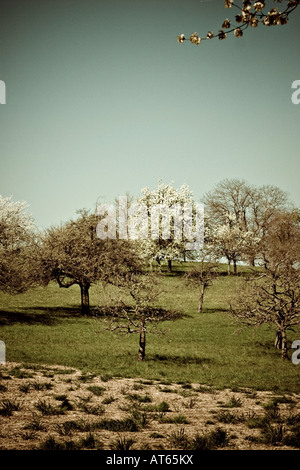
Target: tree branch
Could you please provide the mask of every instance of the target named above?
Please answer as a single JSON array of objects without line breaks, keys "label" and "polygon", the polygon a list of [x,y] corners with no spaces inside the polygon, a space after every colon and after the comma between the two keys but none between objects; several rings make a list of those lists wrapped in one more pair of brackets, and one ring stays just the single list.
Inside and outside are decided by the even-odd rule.
[{"label": "tree branch", "polygon": [[[230,30],[231,22],[229,19],[225,19],[222,25],[222,29],[216,34],[210,31],[207,33],[206,37],[201,37],[196,33],[192,33],[189,38],[190,42],[196,45],[198,45],[204,40],[212,39],[217,37],[221,40],[226,39],[227,35],[233,32],[236,37],[243,37],[243,31],[249,27],[257,27],[259,23],[261,23],[266,26],[286,25],[290,15],[300,4],[300,0],[288,0],[286,9],[281,13],[277,8],[272,8],[267,14],[262,11],[265,7],[265,0],[258,1],[248,0],[243,0],[243,7],[241,7],[231,0],[225,0],[225,8],[237,7],[242,13],[235,16],[235,20],[240,26],[237,25]],[[177,37],[179,43],[183,43],[186,39],[184,34],[182,34]],[[281,0],[276,0],[274,1],[281,2]]]}]

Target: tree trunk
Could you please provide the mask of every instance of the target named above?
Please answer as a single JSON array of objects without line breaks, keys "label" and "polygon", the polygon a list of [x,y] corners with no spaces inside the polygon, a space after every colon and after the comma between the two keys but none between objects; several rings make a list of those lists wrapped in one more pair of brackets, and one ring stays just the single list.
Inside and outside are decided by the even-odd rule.
[{"label": "tree trunk", "polygon": [[89,302],[89,290],[90,284],[88,283],[82,283],[81,285],[80,283],[81,295],[81,311],[82,315],[89,315],[90,311]]},{"label": "tree trunk", "polygon": [[282,349],[281,347],[282,354],[282,358],[284,359],[288,359],[287,346],[287,341],[286,332],[284,329],[282,332]]},{"label": "tree trunk", "polygon": [[274,345],[276,349],[282,349],[282,334],[280,330],[278,330],[276,334],[275,342]]},{"label": "tree trunk", "polygon": [[168,266],[168,272],[172,272],[172,260],[168,260],[167,262]]},{"label": "tree trunk", "polygon": [[231,273],[231,262],[232,261],[228,260],[227,267],[227,274],[230,275]]},{"label": "tree trunk", "polygon": [[282,353],[282,358],[284,359],[288,359],[287,346],[287,342],[286,331],[284,330],[278,330],[276,334],[275,343],[275,347],[276,349],[280,349]]},{"label": "tree trunk", "polygon": [[199,313],[202,312],[203,301],[204,299],[204,292],[205,288],[204,284],[202,284],[200,292],[200,295],[198,307],[198,311]]},{"label": "tree trunk", "polygon": [[146,333],[144,325],[144,323],[141,323],[140,328],[139,348],[138,355],[138,360],[140,361],[144,361],[145,359],[146,338]]},{"label": "tree trunk", "polygon": [[237,261],[235,260],[233,260],[234,270],[234,275],[238,274],[237,273]]}]

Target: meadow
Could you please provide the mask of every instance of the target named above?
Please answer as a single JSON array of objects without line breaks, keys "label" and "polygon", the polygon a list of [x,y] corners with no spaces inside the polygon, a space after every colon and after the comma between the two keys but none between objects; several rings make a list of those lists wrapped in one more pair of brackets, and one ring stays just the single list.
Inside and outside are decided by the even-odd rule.
[{"label": "meadow", "polygon": [[[182,278],[182,270],[190,268],[188,264],[176,265],[172,274],[164,272],[160,279],[161,294],[158,301],[163,309],[176,311],[177,319],[160,323],[160,334],[148,334],[146,342],[146,360],[142,362],[137,361],[138,343],[138,334],[119,334],[109,331],[104,313],[118,295],[117,289],[111,286],[93,285],[90,292],[91,316],[82,316],[80,312],[80,294],[78,285],[66,289],[60,288],[54,283],[14,296],[2,293],[0,297],[0,339],[6,344],[6,361],[24,364],[58,365],[80,369],[84,373],[113,377],[155,380],[177,383],[197,383],[221,389],[228,388],[235,390],[245,387],[261,390],[295,393],[300,392],[299,381],[300,366],[293,364],[291,360],[283,360],[279,351],[274,348],[275,327],[245,328],[234,320],[230,313],[229,306],[233,294],[243,288],[244,276],[243,268],[239,267],[239,276],[222,275],[206,290],[202,314],[197,312],[198,292],[196,288],[185,285]],[[289,332],[289,347],[294,339],[300,339],[300,332]]]}]

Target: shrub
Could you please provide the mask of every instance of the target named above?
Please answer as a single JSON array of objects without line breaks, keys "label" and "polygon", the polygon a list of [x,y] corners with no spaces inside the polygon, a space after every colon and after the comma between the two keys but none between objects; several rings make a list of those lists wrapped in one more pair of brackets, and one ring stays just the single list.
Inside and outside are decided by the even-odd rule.
[{"label": "shrub", "polygon": [[104,387],[93,385],[95,386],[91,386],[87,387],[87,390],[91,392],[95,395],[97,396],[101,396],[105,390],[105,388]]},{"label": "shrub", "polygon": [[111,443],[109,447],[110,447],[111,450],[116,450],[123,451],[130,450],[132,446],[135,442],[134,440],[125,436],[119,436],[118,438]]},{"label": "shrub", "polygon": [[18,411],[20,409],[20,405],[18,402],[7,399],[8,400],[4,400],[1,402],[0,411],[0,415],[3,416],[11,416],[14,411]]},{"label": "shrub", "polygon": [[172,446],[173,446],[176,448],[183,449],[187,447],[188,445],[188,438],[185,433],[185,429],[183,428],[178,429],[180,430],[175,431],[169,436],[169,440]]},{"label": "shrub", "polygon": [[197,434],[190,443],[189,449],[194,450],[213,450],[217,448],[226,446],[228,443],[228,436],[226,430],[220,429],[222,428],[218,428],[209,433],[201,435]]},{"label": "shrub", "polygon": [[44,400],[40,400],[35,404],[35,408],[39,411],[44,415],[55,415],[64,414],[64,410],[60,407],[55,407],[49,403],[48,403]]},{"label": "shrub", "polygon": [[288,434],[284,435],[282,440],[282,444],[293,447],[300,448],[300,424],[296,424],[298,425],[293,426],[291,430]]}]

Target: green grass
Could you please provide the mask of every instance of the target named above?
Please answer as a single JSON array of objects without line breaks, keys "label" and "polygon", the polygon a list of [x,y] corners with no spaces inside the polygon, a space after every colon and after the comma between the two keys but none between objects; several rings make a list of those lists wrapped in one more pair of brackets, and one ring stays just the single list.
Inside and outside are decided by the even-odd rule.
[{"label": "green grass", "polygon": [[[300,367],[281,359],[280,352],[273,347],[275,331],[266,327],[244,329],[237,333],[238,326],[229,314],[228,306],[233,292],[242,287],[242,276],[221,276],[205,293],[203,313],[197,313],[198,294],[197,289],[185,286],[176,271],[171,275],[165,274],[161,280],[162,293],[158,306],[176,311],[181,315],[177,320],[165,322],[161,325],[164,335],[147,335],[146,362],[137,361],[138,335],[121,335],[108,331],[103,315],[116,290],[111,287],[104,290],[99,286],[92,286],[90,295],[93,317],[82,317],[79,309],[80,293],[77,286],[61,290],[54,282],[46,288],[38,288],[21,295],[0,294],[0,339],[6,343],[6,360],[27,364],[57,364],[80,369],[85,373],[105,377],[136,377],[146,380],[160,380],[165,383],[179,382],[211,385],[217,388],[228,387],[234,389],[245,387],[261,390],[300,392]],[[300,333],[289,333],[289,345],[295,339],[300,339]]]}]

